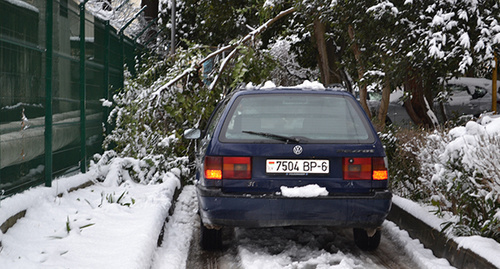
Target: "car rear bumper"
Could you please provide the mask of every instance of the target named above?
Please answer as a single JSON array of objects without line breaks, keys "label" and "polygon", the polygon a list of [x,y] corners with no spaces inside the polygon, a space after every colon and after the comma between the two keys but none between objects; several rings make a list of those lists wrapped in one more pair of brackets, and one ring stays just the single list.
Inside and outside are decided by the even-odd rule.
[{"label": "car rear bumper", "polygon": [[378,191],[370,194],[331,196],[326,196],[307,198],[286,197],[278,195],[269,195],[227,194],[216,188],[208,188],[198,185],[197,190],[201,218],[204,224],[209,227],[231,226],[240,227],[269,227],[315,225],[340,227],[373,228],[379,227],[388,215],[391,205],[392,193],[388,191]]}]

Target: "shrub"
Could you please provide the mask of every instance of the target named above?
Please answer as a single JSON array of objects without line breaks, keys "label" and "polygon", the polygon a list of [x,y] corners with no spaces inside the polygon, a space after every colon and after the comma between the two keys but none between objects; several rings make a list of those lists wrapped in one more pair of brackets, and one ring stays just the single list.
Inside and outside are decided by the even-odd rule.
[{"label": "shrub", "polygon": [[391,125],[386,128],[386,132],[379,135],[386,149],[386,153],[389,161],[390,181],[391,188],[397,191],[398,195],[414,200],[419,200],[427,197],[427,192],[421,188],[419,180],[421,172],[420,171],[420,165],[417,159],[415,146],[409,143],[420,135],[418,130],[414,130],[395,127]]},{"label": "shrub", "polygon": [[415,130],[391,129],[386,133],[381,135],[385,144],[390,163],[391,173],[393,177],[392,187],[394,192],[399,195],[416,201],[437,206],[437,213],[449,212],[456,216],[456,220],[449,221],[444,224],[443,230],[450,229],[457,235],[480,235],[492,238],[500,242],[500,140],[497,130],[488,126],[493,120],[486,118],[480,123],[469,121],[465,126],[461,126],[448,130],[430,132]]},{"label": "shrub", "polygon": [[[165,173],[174,168],[181,169],[184,180],[190,177],[188,156],[194,153],[192,144],[182,139],[183,129],[194,126],[200,126],[208,118],[211,108],[215,105],[220,94],[217,90],[207,91],[196,70],[190,69],[191,61],[196,61],[203,56],[203,48],[195,47],[189,50],[179,50],[180,57],[172,62],[160,60],[152,55],[144,59],[145,63],[138,66],[139,71],[136,77],[127,77],[124,89],[113,96],[114,107],[109,116],[109,121],[116,126],[105,139],[104,144],[105,149],[112,150],[117,157],[126,157],[140,160],[140,168],[130,171],[131,178],[136,181],[144,183],[152,182],[160,182]],[[180,74],[188,70],[189,74],[182,80],[168,87],[163,86]]]}]

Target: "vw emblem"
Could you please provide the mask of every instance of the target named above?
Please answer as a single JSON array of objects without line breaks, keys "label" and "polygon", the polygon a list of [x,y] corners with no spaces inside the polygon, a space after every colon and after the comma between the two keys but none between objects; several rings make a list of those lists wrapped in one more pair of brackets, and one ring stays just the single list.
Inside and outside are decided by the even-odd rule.
[{"label": "vw emblem", "polygon": [[302,146],[298,145],[297,145],[293,148],[293,152],[297,155],[300,155],[303,151],[303,150]]}]

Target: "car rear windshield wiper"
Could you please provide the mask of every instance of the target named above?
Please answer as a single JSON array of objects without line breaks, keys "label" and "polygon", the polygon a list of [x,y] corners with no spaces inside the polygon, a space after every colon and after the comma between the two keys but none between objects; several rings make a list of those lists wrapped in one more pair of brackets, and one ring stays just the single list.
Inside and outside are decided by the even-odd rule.
[{"label": "car rear windshield wiper", "polygon": [[262,132],[247,131],[243,131],[241,132],[250,134],[254,135],[257,135],[273,139],[285,142],[286,143],[293,142],[297,144],[301,143],[300,142],[300,139],[297,138],[284,136],[275,134]]}]

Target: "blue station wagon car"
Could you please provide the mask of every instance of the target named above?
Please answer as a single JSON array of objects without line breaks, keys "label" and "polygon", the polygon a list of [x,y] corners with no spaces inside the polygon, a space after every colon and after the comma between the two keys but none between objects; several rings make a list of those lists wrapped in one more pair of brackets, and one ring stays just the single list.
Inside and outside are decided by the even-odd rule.
[{"label": "blue station wagon car", "polygon": [[384,148],[368,118],[354,97],[348,92],[336,89],[317,90],[294,88],[276,88],[270,89],[244,88],[231,93],[216,107],[204,133],[197,129],[185,130],[185,138],[200,139],[197,163],[197,192],[201,225],[201,244],[204,249],[218,249],[222,247],[221,227],[274,227],[316,225],[354,228],[354,241],[362,250],[372,250],[377,248],[380,242],[380,227],[390,210],[392,195],[388,188],[388,166]]}]

